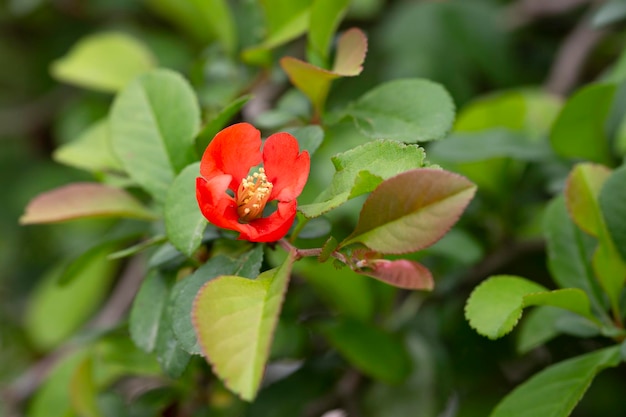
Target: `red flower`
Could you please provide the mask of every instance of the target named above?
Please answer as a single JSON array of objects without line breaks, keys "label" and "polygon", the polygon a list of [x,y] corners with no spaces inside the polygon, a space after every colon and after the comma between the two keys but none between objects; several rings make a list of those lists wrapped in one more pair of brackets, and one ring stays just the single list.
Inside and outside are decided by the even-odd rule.
[{"label": "red flower", "polygon": [[[249,123],[239,123],[224,129],[215,136],[203,154],[200,166],[200,176],[196,182],[196,196],[202,214],[213,224],[219,227],[240,232],[239,239],[257,242],[272,242],[284,237],[293,223],[296,215],[297,198],[301,192],[307,180],[310,166],[309,152],[304,151],[300,154],[297,140],[288,133],[278,133],[270,136],[265,142],[261,151],[262,142],[260,132]],[[266,203],[277,199],[277,209],[267,217],[262,217]],[[258,167],[262,162],[264,167]]]}]

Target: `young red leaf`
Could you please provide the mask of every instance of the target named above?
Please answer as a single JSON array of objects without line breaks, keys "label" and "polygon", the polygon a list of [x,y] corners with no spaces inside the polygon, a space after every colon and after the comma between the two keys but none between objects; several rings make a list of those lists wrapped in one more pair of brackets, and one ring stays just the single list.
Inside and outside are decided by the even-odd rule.
[{"label": "young red leaf", "polygon": [[352,234],[342,242],[341,246],[359,242],[373,250],[385,254],[398,254],[416,251],[431,245],[441,238],[456,222],[467,205],[473,197],[476,187],[466,178],[454,173],[436,169],[424,168],[404,172],[381,183],[370,195],[364,204],[356,228]]},{"label": "young red leaf", "polygon": [[146,219],[152,220],[157,217],[137,200],[124,190],[97,183],[73,183],[41,194],[33,199],[27,206],[24,214],[20,219],[20,224],[50,223],[89,217],[122,217]]},{"label": "young red leaf", "polygon": [[432,290],[434,286],[434,282],[431,272],[423,265],[417,262],[402,259],[393,261],[381,259],[369,261],[368,265],[372,268],[371,270],[357,271],[358,273],[372,277],[391,285],[400,288],[415,290]]}]

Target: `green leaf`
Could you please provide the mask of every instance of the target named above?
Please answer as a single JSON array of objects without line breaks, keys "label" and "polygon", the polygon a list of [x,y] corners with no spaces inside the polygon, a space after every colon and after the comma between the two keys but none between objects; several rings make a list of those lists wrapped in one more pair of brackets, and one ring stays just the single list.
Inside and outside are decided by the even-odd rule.
[{"label": "green leaf", "polygon": [[78,86],[106,92],[115,92],[122,89],[139,74],[146,72],[155,67],[155,59],[149,50],[138,40],[126,34],[117,32],[95,34],[84,38],[71,49],[66,56],[54,62],[51,67],[52,76],[61,81]]},{"label": "green leaf", "polygon": [[602,188],[599,195],[599,205],[609,233],[615,245],[623,260],[626,260],[626,187],[623,185],[626,184],[626,165],[615,170],[611,176],[607,179]]},{"label": "green leaf", "polygon": [[111,109],[110,120],[111,138],[114,152],[132,179],[147,190],[158,201],[164,201],[169,186],[178,172],[197,159],[194,146],[194,138],[199,128],[200,120],[200,112],[196,98],[190,85],[177,73],[167,70],[155,70],[138,78],[117,96]]},{"label": "green leaf", "polygon": [[198,40],[202,42],[208,42],[215,38],[217,38],[225,50],[231,54],[235,52],[237,45],[236,31],[234,20],[227,3],[225,0],[193,0],[189,1],[165,0],[148,0],[147,2],[154,10],[165,18],[171,20],[182,29],[193,36]]},{"label": "green leaf", "polygon": [[84,218],[105,217],[116,217],[135,218],[149,220],[153,220],[157,217],[133,197],[124,190],[97,183],[73,183],[41,194],[29,202],[20,220],[20,224],[30,224],[51,223]]},{"label": "green leaf", "polygon": [[175,247],[190,258],[200,245],[202,241],[204,231],[208,223],[199,210],[195,190],[195,181],[199,174],[199,163],[194,163],[185,168],[176,178],[172,184],[168,192],[165,203],[164,211],[165,227],[168,238]]},{"label": "green leaf", "polygon": [[367,37],[358,29],[352,29],[345,32],[338,41],[335,63],[332,71],[327,70],[292,57],[285,57],[280,60],[280,64],[289,77],[290,81],[311,100],[318,116],[323,114],[325,102],[331,85],[331,81],[340,77],[355,76],[360,74],[367,49]]},{"label": "green leaf", "polygon": [[87,357],[79,364],[74,372],[70,381],[69,388],[71,402],[74,409],[81,417],[99,417],[104,416],[97,405],[97,394],[98,394],[93,375],[93,358]]},{"label": "green leaf", "polygon": [[450,130],[454,120],[454,104],[449,94],[441,85],[422,79],[406,79],[390,81],[380,85],[364,94],[348,108],[347,113],[352,116],[357,126],[365,135],[375,138],[384,138],[413,143],[442,139]]},{"label": "green leaf", "polygon": [[624,285],[624,278],[626,274],[626,264],[621,258],[612,240],[603,218],[598,199],[602,187],[611,173],[609,169],[601,165],[586,163],[582,163],[575,166],[570,175],[564,192],[569,213],[576,224],[584,231],[598,239],[598,245],[592,260],[595,274],[610,299],[613,308],[616,312],[621,291]]},{"label": "green leaf", "polygon": [[553,126],[550,136],[550,140],[553,148],[558,155],[569,158],[581,158],[596,162],[610,162],[608,139],[604,129],[605,122],[609,114],[616,88],[614,84],[591,84],[579,90],[570,98],[562,109]]},{"label": "green leaf", "polygon": [[253,96],[251,95],[245,95],[238,98],[226,106],[212,119],[205,125],[195,139],[197,151],[202,154],[210,142],[219,131],[223,129],[227,124],[242,108]]},{"label": "green leaf", "polygon": [[559,333],[556,327],[556,322],[563,316],[568,313],[561,309],[549,306],[539,306],[529,312],[522,322],[520,326],[516,343],[516,349],[519,354],[524,354],[544,344],[558,335]]},{"label": "green leaf", "polygon": [[442,170],[423,168],[405,172],[384,181],[372,192],[364,204],[355,231],[340,244],[344,246],[355,243],[361,243],[373,250],[385,254],[398,254],[416,251],[431,245],[442,237],[458,219],[475,193],[475,186],[462,176]]},{"label": "green leaf", "polygon": [[54,362],[52,368],[28,403],[27,415],[30,417],[73,417],[77,414],[73,413],[70,397],[69,387],[73,376],[80,365],[89,356],[89,351],[84,349],[80,349],[60,358],[58,362]]},{"label": "green leaf", "polygon": [[566,187],[564,191],[568,210],[574,222],[584,231],[592,236],[597,237],[601,234],[604,227],[604,222],[597,199],[604,183],[611,174],[610,169],[602,165],[587,163],[582,163],[576,165],[569,175]]},{"label": "green leaf", "polygon": [[165,277],[155,270],[151,270],[145,278],[134,300],[130,314],[129,323],[129,328],[130,336],[136,346],[149,353],[154,351],[159,331],[161,316],[165,308],[169,291],[169,287]]},{"label": "green leaf", "polygon": [[351,0],[315,0],[312,5],[310,15],[310,28],[308,34],[308,41],[307,56],[309,61],[320,66],[324,66],[329,58],[329,51],[332,38]]},{"label": "green leaf", "polygon": [[535,375],[514,390],[498,404],[489,417],[567,417],[578,403],[597,374],[605,368],[617,366],[620,361],[619,347],[615,346],[570,359],[551,366]]},{"label": "green leaf", "polygon": [[123,170],[122,166],[113,153],[111,145],[107,119],[103,119],[93,124],[74,141],[64,144],[55,150],[52,156],[55,161],[70,166],[92,172],[119,172]]},{"label": "green leaf", "polygon": [[255,62],[258,55],[292,40],[305,33],[309,26],[311,0],[264,0],[260,2],[266,19],[267,35],[265,39],[261,44],[248,49],[243,52],[243,60],[249,62]]},{"label": "green leaf", "polygon": [[47,350],[54,347],[72,335],[96,310],[106,295],[115,276],[117,263],[106,259],[110,249],[104,248],[99,254],[94,254],[83,266],[77,278],[64,285],[59,285],[59,278],[63,272],[63,268],[56,268],[43,278],[41,282],[31,296],[25,318],[25,328],[27,333],[35,346],[40,349]]},{"label": "green leaf", "polygon": [[416,145],[406,145],[394,141],[376,140],[331,157],[336,171],[330,187],[317,197],[314,203],[299,206],[299,211],[309,218],[317,217],[326,212],[341,205],[350,199],[372,191],[384,180],[406,171],[424,166],[425,153],[423,149]]},{"label": "green leaf", "polygon": [[253,280],[236,276],[222,276],[206,283],[199,292],[194,302],[193,315],[194,326],[205,358],[211,363],[213,370],[231,390],[240,395],[243,400],[251,401],[255,397],[260,385],[271,342],[272,335],[278,320],[295,255],[291,252],[285,262],[278,268],[266,271]]},{"label": "green leaf", "polygon": [[[183,348],[175,336],[173,328],[173,315],[174,307],[170,304],[165,304],[160,319],[158,326],[158,332],[154,349],[158,361],[166,375],[172,378],[179,378],[186,368],[190,360],[191,355]],[[166,299],[169,299],[169,294],[166,294]]]},{"label": "green leaf", "polygon": [[263,257],[263,246],[259,245],[234,259],[221,255],[215,256],[189,276],[175,284],[171,292],[170,303],[173,307],[173,328],[175,336],[183,349],[190,353],[199,355],[202,353],[192,322],[193,301],[202,286],[216,277],[224,275],[235,275],[250,278],[256,277],[259,273]]},{"label": "green leaf", "polygon": [[455,163],[482,161],[498,157],[510,157],[517,160],[530,161],[539,161],[547,159],[551,154],[550,149],[543,143],[531,144],[522,134],[502,129],[491,129],[476,133],[454,133],[445,140],[434,143],[428,149],[429,159],[438,161],[442,160]]},{"label": "green leaf", "polygon": [[563,195],[559,196],[549,203],[544,215],[543,230],[547,245],[548,267],[554,281],[562,288],[579,288],[585,291],[588,295],[597,313],[605,309],[603,296],[593,273],[590,262],[595,245],[595,241],[579,230],[569,217]]},{"label": "green leaf", "polygon": [[411,361],[405,346],[399,338],[381,329],[357,320],[343,318],[316,326],[333,347],[339,351],[345,359],[365,374],[388,383],[395,384],[402,382],[411,372]]},{"label": "green leaf", "polygon": [[466,304],[465,315],[470,324],[478,333],[491,339],[496,339],[505,335],[513,329],[521,317],[523,308],[534,305],[548,305],[568,310],[597,322],[596,318],[591,314],[589,299],[583,291],[578,289],[565,289],[550,291],[540,285],[521,277],[503,275],[499,276],[492,276],[475,288]]}]

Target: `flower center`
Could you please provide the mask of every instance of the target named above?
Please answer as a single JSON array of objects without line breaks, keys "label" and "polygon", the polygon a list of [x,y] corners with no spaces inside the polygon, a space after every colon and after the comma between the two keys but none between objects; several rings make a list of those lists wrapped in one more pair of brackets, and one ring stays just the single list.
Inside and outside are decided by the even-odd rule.
[{"label": "flower center", "polygon": [[249,222],[258,218],[261,216],[270,196],[273,184],[267,180],[264,168],[260,167],[258,172],[256,172],[243,179],[238,189],[236,198],[237,206],[237,212],[241,222]]}]

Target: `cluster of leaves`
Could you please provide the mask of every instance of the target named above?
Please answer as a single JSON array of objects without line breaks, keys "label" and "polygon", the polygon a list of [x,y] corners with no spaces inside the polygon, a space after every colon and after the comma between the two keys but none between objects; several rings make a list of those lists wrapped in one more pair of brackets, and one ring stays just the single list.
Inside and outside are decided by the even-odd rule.
[{"label": "cluster of leaves", "polygon": [[[495,0],[428,2],[395,1],[387,11],[380,0],[147,1],[111,2],[87,1],[81,7],[14,0],[9,7],[44,26],[36,9],[64,8],[89,22],[85,27],[65,22],[53,30],[77,41],[68,51],[40,34],[42,59],[59,89],[49,98],[60,115],[53,132],[58,141],[51,155],[56,163],[76,169],[61,178],[30,168],[34,186],[22,187],[16,210],[35,194],[19,222],[49,225],[22,228],[32,236],[24,269],[36,277],[33,265],[64,257],[37,280],[24,308],[16,296],[0,307],[0,345],[5,348],[4,317],[23,316],[23,329],[10,329],[9,355],[22,349],[44,359],[22,375],[14,368],[34,358],[1,359],[0,380],[18,373],[8,390],[1,389],[0,415],[22,399],[28,416],[142,416],[146,415],[317,416],[335,408],[370,417],[421,415],[566,416],[573,412],[610,415],[620,395],[590,395],[572,412],[593,380],[605,392],[619,392],[620,380],[602,385],[600,370],[619,366],[624,359],[625,177],[626,132],[623,109],[624,58],[565,101],[537,88],[509,89],[476,98],[480,91],[538,83],[546,72],[546,52],[557,43],[536,24],[536,34],[501,28],[502,2]],[[264,137],[281,130],[291,133],[312,157],[310,178],[298,202],[298,218],[288,237],[275,244],[252,244],[207,223],[198,208],[194,190],[201,154],[219,130],[242,119],[260,128]],[[592,22],[603,27],[626,16],[621,0],[600,6]],[[505,341],[491,342],[510,333],[518,323],[516,360]],[[22,164],[0,154],[13,171],[6,183],[28,184],[15,174]],[[3,266],[21,257],[0,245]],[[602,52],[612,51],[622,42],[612,36]],[[547,367],[506,395],[509,390],[541,366]],[[574,25],[578,15],[566,15],[557,24]],[[615,60],[598,54],[598,69]],[[67,94],[74,99],[62,112],[58,110]],[[94,30],[93,22],[104,16],[103,30]],[[544,345],[555,356],[546,361]]]},{"label": "cluster of leaves", "polygon": [[[76,139],[58,148],[53,155],[55,161],[91,172],[98,181],[73,183],[43,193],[30,202],[19,222],[26,225],[94,218],[124,219],[113,225],[114,231],[72,260],[48,282],[67,298],[84,296],[83,281],[95,285],[93,264],[149,254],[144,278],[132,305],[128,322],[129,337],[139,349],[151,354],[169,378],[182,378],[194,355],[203,355],[226,386],[246,401],[254,400],[260,387],[287,289],[296,261],[307,256],[318,256],[321,272],[312,263],[307,264],[308,274],[325,274],[323,263],[334,257],[335,269],[347,265],[352,271],[337,279],[350,279],[352,273],[371,276],[395,287],[432,290],[434,280],[429,270],[417,261],[382,257],[416,252],[433,244],[451,228],[472,198],[476,187],[463,177],[427,163],[424,150],[413,143],[444,138],[454,121],[454,103],[442,86],[423,79],[401,79],[378,85],[344,106],[326,113],[325,104],[333,79],[360,74],[367,49],[366,36],[358,29],[347,30],[338,38],[332,69],[326,69],[332,38],[349,2],[298,2],[287,11],[270,1],[264,5],[269,27],[265,42],[241,53],[246,63],[263,65],[272,50],[309,29],[308,54],[319,66],[287,56],[279,61],[287,76],[312,104],[297,120],[284,121],[271,130],[287,128],[311,156],[329,141],[348,141],[339,134],[329,139],[327,131],[347,122],[363,143],[332,157],[335,172],[327,185],[324,165],[313,163],[308,195],[318,195],[298,208],[301,213],[289,239],[278,242],[285,252],[277,251],[276,244],[262,245],[235,240],[233,234],[208,224],[197,207],[195,185],[199,170],[199,156],[214,135],[235,117],[254,95],[240,95],[211,115],[199,105],[198,94],[186,78],[169,69],[159,68],[148,46],[124,32],[97,33],[84,38],[51,66],[52,75],[62,82],[115,95],[107,116],[90,126]],[[406,352],[391,335],[368,324],[354,324],[341,317],[308,323],[348,360],[365,373],[387,381],[400,381],[408,370]],[[78,414],[103,415],[97,398],[123,372],[152,375],[155,371],[150,359],[131,366],[100,359],[101,335],[69,357],[48,380],[52,391],[64,377],[71,380],[69,407]],[[60,302],[56,292],[45,291],[33,310],[32,331],[42,348],[51,348],[73,333],[76,322],[48,333],[37,328],[49,320],[47,302]],[[337,228],[323,217],[361,196],[367,195],[353,230]],[[43,388],[32,405],[32,415],[39,415],[47,407],[49,392]],[[226,53],[231,53],[232,26],[226,24],[217,35]],[[110,282],[112,270],[103,270],[98,289]],[[379,349],[387,350],[388,360],[374,359],[384,353],[367,345],[371,339]],[[216,1],[226,22],[233,20],[224,4]],[[308,247],[316,239],[326,243],[318,248]],[[277,20],[281,27],[273,32],[271,22]],[[262,76],[268,70],[260,67],[255,70]],[[123,371],[114,372],[109,369],[122,366]]]}]

